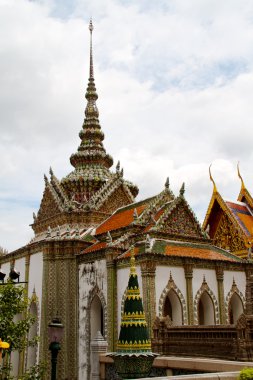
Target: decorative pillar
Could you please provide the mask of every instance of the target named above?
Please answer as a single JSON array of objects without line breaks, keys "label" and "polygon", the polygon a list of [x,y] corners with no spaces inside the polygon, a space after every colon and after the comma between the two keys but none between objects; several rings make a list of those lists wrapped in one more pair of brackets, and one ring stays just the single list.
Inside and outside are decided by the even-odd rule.
[{"label": "decorative pillar", "polygon": [[116,259],[118,252],[113,250],[109,248],[106,254],[107,278],[107,339],[109,344],[108,349],[110,351],[115,351],[117,343],[118,336],[117,313],[117,270],[115,257]]},{"label": "decorative pillar", "polygon": [[245,314],[249,315],[253,315],[253,270],[248,268],[246,270],[246,289],[245,293],[246,301],[246,307]]},{"label": "decorative pillar", "polygon": [[150,339],[153,335],[152,328],[156,315],[156,300],[155,279],[156,265],[154,261],[149,260],[141,262],[142,287],[143,291],[143,306],[148,327]]},{"label": "decorative pillar", "polygon": [[[77,260],[76,255],[87,246],[84,241],[76,240],[69,240],[55,240],[44,242],[43,253],[43,290],[41,312],[41,331],[47,331],[48,324],[55,315],[60,317],[64,326],[64,334],[61,343],[61,349],[58,356],[57,375],[58,380],[72,379],[77,380],[78,361],[77,357],[78,347],[78,288],[77,265]],[[45,361],[50,361],[49,350],[49,343],[47,333],[42,335],[40,342],[40,360]],[[71,346],[71,355],[67,354]]]},{"label": "decorative pillar", "polygon": [[186,281],[187,301],[188,322],[189,325],[193,325],[194,323],[194,319],[193,300],[193,290],[192,286],[193,270],[193,265],[188,263],[184,265],[185,277]]},{"label": "decorative pillar", "polygon": [[100,331],[98,331],[96,336],[91,342],[91,380],[100,380],[100,363],[99,358],[100,354],[107,352],[108,343],[106,341],[103,337]]},{"label": "decorative pillar", "polygon": [[216,268],[216,276],[218,288],[219,307],[220,315],[220,324],[226,324],[225,302],[224,295],[224,270],[222,267],[218,266]]}]

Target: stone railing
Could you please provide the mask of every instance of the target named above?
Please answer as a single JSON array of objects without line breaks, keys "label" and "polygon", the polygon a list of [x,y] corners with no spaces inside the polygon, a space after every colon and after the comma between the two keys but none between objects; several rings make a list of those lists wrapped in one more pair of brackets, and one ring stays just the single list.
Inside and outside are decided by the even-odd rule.
[{"label": "stone railing", "polygon": [[220,359],[249,361],[253,360],[253,316],[246,316],[243,314],[239,319],[237,325],[194,326],[172,326],[168,324],[166,318],[156,318],[153,328],[154,337],[152,340],[152,351],[164,355],[196,356],[201,357],[211,357]]}]

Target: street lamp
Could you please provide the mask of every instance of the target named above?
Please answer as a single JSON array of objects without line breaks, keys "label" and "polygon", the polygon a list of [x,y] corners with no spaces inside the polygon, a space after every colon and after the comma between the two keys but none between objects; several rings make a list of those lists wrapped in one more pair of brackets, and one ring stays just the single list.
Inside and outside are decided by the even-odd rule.
[{"label": "street lamp", "polygon": [[9,276],[6,282],[5,281],[6,274],[0,267],[0,285],[7,285],[11,283],[11,284],[16,285],[25,284],[28,282],[26,281],[20,281],[20,272],[13,268],[10,271]]},{"label": "street lamp", "polygon": [[48,333],[50,342],[49,349],[51,352],[51,380],[56,380],[56,376],[57,358],[58,353],[61,348],[59,342],[63,336],[63,332],[64,328],[63,324],[61,322],[60,318],[56,317],[54,317],[48,327]]}]

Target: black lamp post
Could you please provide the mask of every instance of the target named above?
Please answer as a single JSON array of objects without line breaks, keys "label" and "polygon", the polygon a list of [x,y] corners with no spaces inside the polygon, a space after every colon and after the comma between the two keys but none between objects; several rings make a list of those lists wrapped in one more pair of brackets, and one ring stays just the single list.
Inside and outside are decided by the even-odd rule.
[{"label": "black lamp post", "polygon": [[59,341],[60,341],[63,335],[64,326],[61,322],[60,318],[56,317],[54,317],[48,327],[48,333],[50,342],[49,349],[51,352],[51,380],[56,380],[57,357],[58,355],[59,350],[61,349]]}]

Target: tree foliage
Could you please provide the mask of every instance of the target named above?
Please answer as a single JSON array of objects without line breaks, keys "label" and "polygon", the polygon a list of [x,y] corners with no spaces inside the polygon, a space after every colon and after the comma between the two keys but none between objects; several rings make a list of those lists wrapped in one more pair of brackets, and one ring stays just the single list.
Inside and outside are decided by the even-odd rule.
[{"label": "tree foliage", "polygon": [[[21,285],[14,285],[11,281],[2,285],[0,285],[0,338],[10,344],[10,348],[4,352],[7,357],[3,362],[3,366],[0,369],[0,379],[10,379],[14,378],[10,374],[11,365],[9,359],[12,351],[17,351],[22,352],[27,347],[36,344],[38,340],[38,336],[29,341],[28,338],[28,334],[29,330],[36,320],[36,317],[29,312],[30,301],[27,296],[25,288]],[[28,379],[42,379],[43,368],[40,366],[35,366],[28,370],[23,377],[19,377],[18,380],[21,379],[27,380]]]},{"label": "tree foliage", "polygon": [[239,378],[237,379],[242,380],[248,380],[253,379],[253,368],[244,368],[244,369],[240,371]]},{"label": "tree foliage", "polygon": [[35,322],[35,317],[28,312],[29,301],[26,295],[26,292],[23,286],[16,286],[10,282],[0,287],[0,336],[2,340],[7,341],[10,345],[9,351],[15,351],[13,350],[22,351],[27,345],[35,343],[33,342],[27,342],[27,334],[30,328]]}]

